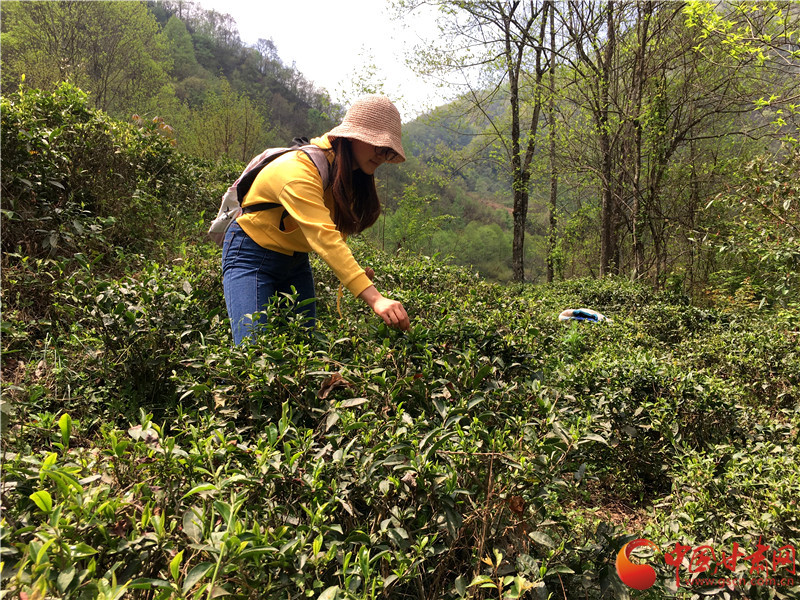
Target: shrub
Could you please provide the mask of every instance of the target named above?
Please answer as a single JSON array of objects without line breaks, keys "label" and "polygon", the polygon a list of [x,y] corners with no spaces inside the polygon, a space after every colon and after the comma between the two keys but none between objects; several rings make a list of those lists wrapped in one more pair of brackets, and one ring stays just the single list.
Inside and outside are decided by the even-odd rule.
[{"label": "shrub", "polygon": [[714,277],[718,285],[729,294],[744,293],[751,294],[755,302],[784,305],[795,303],[800,295],[800,203],[797,196],[800,189],[797,174],[800,169],[800,150],[795,148],[790,150],[783,163],[770,156],[759,157],[746,166],[747,182],[735,190],[720,195],[715,200],[735,213],[733,219],[727,211],[718,231],[710,239],[723,261],[723,267]]},{"label": "shrub", "polygon": [[19,93],[2,97],[2,177],[4,232],[2,246],[4,254],[22,251],[28,257],[69,256],[81,251],[90,260],[118,245],[136,251],[151,251],[167,240],[185,237],[204,209],[212,209],[220,187],[209,166],[179,155],[166,138],[158,134],[156,124],[140,126],[114,121],[101,111],[90,109],[87,94],[65,82],[52,93],[20,88]]}]

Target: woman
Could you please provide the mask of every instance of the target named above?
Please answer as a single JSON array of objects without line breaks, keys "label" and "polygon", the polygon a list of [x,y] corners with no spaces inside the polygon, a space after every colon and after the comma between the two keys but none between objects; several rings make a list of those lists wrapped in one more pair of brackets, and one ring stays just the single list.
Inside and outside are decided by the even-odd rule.
[{"label": "woman", "polygon": [[[386,324],[397,329],[408,330],[411,322],[403,305],[380,294],[370,279],[375,273],[359,267],[345,241],[345,237],[362,231],[376,221],[381,211],[374,180],[374,171],[385,162],[399,163],[405,160],[401,139],[401,121],[399,113],[391,101],[381,95],[370,95],[357,100],[347,112],[341,124],[321,137],[312,139],[311,143],[325,150],[330,164],[330,185],[323,191],[321,177],[311,159],[303,152],[289,152],[274,160],[261,170],[242,203],[245,212],[227,231],[223,247],[223,284],[227,308],[236,344],[256,334],[249,315],[265,310],[274,295],[296,290],[301,308],[312,325],[316,316],[314,282],[307,253],[314,251],[328,264],[345,287],[357,297],[365,301]],[[279,203],[283,209],[248,212],[246,207],[266,203]],[[265,320],[262,312],[256,322]]]}]

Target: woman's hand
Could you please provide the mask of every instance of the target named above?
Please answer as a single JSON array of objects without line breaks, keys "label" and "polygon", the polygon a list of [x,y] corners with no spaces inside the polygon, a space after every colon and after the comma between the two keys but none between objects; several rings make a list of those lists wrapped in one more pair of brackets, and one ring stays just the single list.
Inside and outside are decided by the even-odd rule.
[{"label": "woman's hand", "polygon": [[405,331],[410,330],[410,320],[404,307],[400,302],[383,297],[374,286],[370,286],[358,296],[363,299],[377,315],[381,317],[387,326]]},{"label": "woman's hand", "polygon": [[366,267],[365,269],[365,273],[368,278],[372,281],[374,281],[374,277],[375,273],[374,271],[375,270],[370,267]]},{"label": "woman's hand", "polygon": [[405,331],[410,330],[410,320],[404,307],[400,302],[381,296],[372,306],[373,311],[384,320],[387,325],[393,328]]}]

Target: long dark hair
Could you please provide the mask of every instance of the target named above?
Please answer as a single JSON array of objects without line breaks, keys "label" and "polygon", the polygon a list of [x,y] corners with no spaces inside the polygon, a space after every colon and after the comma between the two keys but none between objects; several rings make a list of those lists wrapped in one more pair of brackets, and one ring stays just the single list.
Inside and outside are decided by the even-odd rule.
[{"label": "long dark hair", "polygon": [[351,235],[360,232],[374,224],[381,212],[381,208],[375,184],[374,175],[368,175],[360,169],[354,169],[354,161],[351,142],[348,138],[337,138],[332,141],[332,146],[335,156],[332,166],[332,191],[334,202],[334,221],[338,230],[346,235]]}]

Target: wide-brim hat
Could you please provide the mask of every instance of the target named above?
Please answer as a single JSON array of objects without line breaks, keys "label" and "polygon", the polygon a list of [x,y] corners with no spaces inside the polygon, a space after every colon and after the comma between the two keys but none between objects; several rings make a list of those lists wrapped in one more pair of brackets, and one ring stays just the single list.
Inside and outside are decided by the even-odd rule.
[{"label": "wide-brim hat", "polygon": [[386,97],[378,94],[372,94],[360,98],[351,105],[340,125],[328,132],[328,139],[345,138],[356,139],[378,147],[388,147],[398,155],[388,162],[400,163],[406,160],[401,140],[401,118],[399,112],[392,102]]}]

